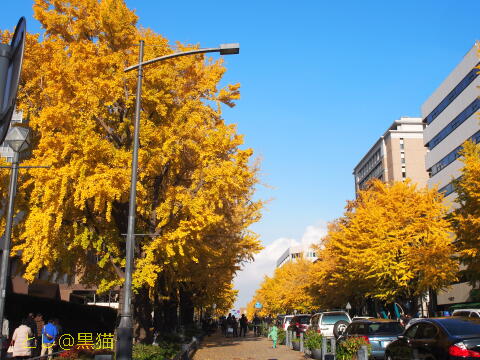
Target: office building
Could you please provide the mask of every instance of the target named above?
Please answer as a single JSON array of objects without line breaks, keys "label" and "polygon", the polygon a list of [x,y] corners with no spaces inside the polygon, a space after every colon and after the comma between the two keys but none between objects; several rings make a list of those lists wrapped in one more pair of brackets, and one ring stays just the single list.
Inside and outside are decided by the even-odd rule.
[{"label": "office building", "polygon": [[[479,92],[480,80],[478,75],[479,69],[478,45],[474,45],[467,53],[460,62],[433,93],[424,103],[421,108],[423,120],[426,127],[424,134],[424,141],[428,151],[426,158],[426,168],[429,174],[428,186],[432,187],[437,186],[446,197],[446,202],[454,207],[456,195],[451,180],[459,177],[462,162],[458,160],[461,147],[464,142],[469,139],[479,142],[480,138],[479,112],[480,106]],[[453,304],[475,301],[471,295],[472,288],[466,283],[456,283],[447,291],[439,292],[437,296],[437,305],[441,308],[447,308]]]},{"label": "office building", "polygon": [[289,262],[294,261],[297,259],[302,258],[315,262],[317,258],[315,250],[312,246],[302,245],[297,246],[293,246],[288,248],[278,259],[276,265],[277,268],[280,267]]},{"label": "office building", "polygon": [[424,148],[423,137],[424,125],[421,118],[407,117],[402,117],[395,121],[367,152],[355,167],[353,172],[356,192],[365,188],[370,180],[376,178],[384,182],[402,181],[409,178],[420,186],[425,186],[428,179],[428,175],[425,169],[425,157],[426,149]]}]

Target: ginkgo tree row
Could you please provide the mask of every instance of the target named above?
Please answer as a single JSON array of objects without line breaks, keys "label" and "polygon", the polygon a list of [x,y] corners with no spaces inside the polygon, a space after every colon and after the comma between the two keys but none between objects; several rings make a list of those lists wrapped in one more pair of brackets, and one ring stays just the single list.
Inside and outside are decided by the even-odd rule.
[{"label": "ginkgo tree row", "polygon": [[[33,0],[34,15],[43,27],[43,35],[28,34],[18,104],[34,133],[32,155],[25,165],[48,165],[50,169],[34,169],[22,173],[16,208],[25,213],[25,219],[15,227],[12,255],[20,252],[24,278],[31,282],[41,269],[73,275],[80,274],[82,283],[97,286],[100,292],[122,285],[127,224],[136,82],[135,73],[124,74],[124,68],[138,62],[138,42],[142,39],[146,41],[145,60],[197,47],[189,44],[171,45],[166,38],[137,24],[137,15],[120,0]],[[237,133],[235,125],[227,125],[222,118],[221,105],[233,106],[239,95],[239,84],[218,87],[226,68],[221,61],[197,55],[175,59],[145,68],[142,100],[137,199],[136,233],[154,234],[148,237],[138,237],[135,250],[136,264],[134,275],[134,311],[137,322],[137,336],[148,337],[154,307],[156,328],[176,324],[177,304],[181,304],[181,315],[187,323],[191,321],[194,307],[227,309],[231,307],[236,294],[231,285],[232,279],[242,262],[249,260],[261,247],[256,235],[249,230],[250,225],[259,220],[262,202],[252,199],[258,180],[258,168],[251,149],[242,148],[243,138]],[[1,42],[9,41],[12,32],[2,31],[0,37]],[[6,173],[2,173],[1,190],[6,198]]]},{"label": "ginkgo tree row", "polygon": [[378,180],[372,181],[367,189],[359,191],[355,200],[348,202],[343,216],[329,224],[328,233],[316,250],[318,259],[315,263],[303,260],[288,263],[275,270],[273,276],[265,278],[248,307],[251,316],[256,310],[253,305],[259,301],[264,307],[258,312],[263,315],[298,312],[309,312],[321,308],[343,308],[348,302],[357,310],[366,306],[368,300],[375,300],[386,305],[394,302],[416,304],[419,297],[428,292],[444,289],[460,277],[460,263],[465,264],[462,271],[473,284],[480,276],[480,145],[467,141],[462,152],[463,166],[460,177],[454,182],[457,194],[456,204],[449,204],[435,188],[420,188],[409,181],[386,184]]}]

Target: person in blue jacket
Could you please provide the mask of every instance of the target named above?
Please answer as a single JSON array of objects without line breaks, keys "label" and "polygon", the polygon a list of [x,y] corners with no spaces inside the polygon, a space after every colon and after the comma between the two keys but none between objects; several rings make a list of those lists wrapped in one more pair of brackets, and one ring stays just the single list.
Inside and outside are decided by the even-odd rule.
[{"label": "person in blue jacket", "polygon": [[58,330],[56,326],[54,324],[53,319],[50,319],[47,324],[43,326],[42,331],[42,341],[41,356],[43,356],[47,354],[49,355],[48,360],[52,359],[51,353],[52,355],[54,344],[55,346],[55,341],[58,335]]}]

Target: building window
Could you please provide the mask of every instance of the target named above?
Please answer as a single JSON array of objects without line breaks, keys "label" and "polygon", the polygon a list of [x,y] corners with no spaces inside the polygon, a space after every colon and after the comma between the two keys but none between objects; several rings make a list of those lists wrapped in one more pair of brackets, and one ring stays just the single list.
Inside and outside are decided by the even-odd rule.
[{"label": "building window", "polygon": [[369,173],[369,174],[360,181],[358,186],[359,186],[360,189],[364,189],[366,184],[369,180],[373,178],[377,178],[383,181],[383,173],[384,169],[381,162]]},{"label": "building window", "polygon": [[430,124],[461,92],[468,87],[469,84],[473,82],[479,73],[477,67],[480,63],[478,63],[461,81],[432,111],[424,120],[427,124]]},{"label": "building window", "polygon": [[435,147],[442,141],[459,126],[471,116],[478,110],[480,109],[480,99],[478,98],[469,105],[456,117],[439,132],[427,145],[430,151]]},{"label": "building window", "polygon": [[439,188],[439,192],[444,194],[444,196],[448,196],[449,195],[455,191],[453,183],[452,182],[448,184],[440,189]]},{"label": "building window", "polygon": [[401,163],[404,164],[405,164],[405,157],[403,157],[405,156],[401,157]]},{"label": "building window", "polygon": [[[428,170],[431,177],[437,174],[451,163],[453,162],[460,157],[460,152],[463,146],[459,146],[435,164]],[[480,143],[480,131],[476,133],[471,137],[469,139],[476,143]]]}]

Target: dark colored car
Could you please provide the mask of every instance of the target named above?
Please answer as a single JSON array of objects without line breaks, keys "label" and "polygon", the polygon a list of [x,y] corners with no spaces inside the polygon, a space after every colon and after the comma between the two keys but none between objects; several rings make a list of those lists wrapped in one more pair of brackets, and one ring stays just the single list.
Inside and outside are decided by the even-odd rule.
[{"label": "dark colored car", "polygon": [[301,332],[306,332],[308,329],[310,325],[310,321],[311,315],[305,315],[301,314],[303,315],[295,315],[290,321],[289,330],[296,331],[298,336]]},{"label": "dark colored car", "polygon": [[469,360],[480,359],[480,319],[467,318],[463,317],[449,317],[445,318],[438,318],[422,319],[406,329],[404,333],[388,346],[385,352],[385,359],[390,360],[424,359],[427,360]]},{"label": "dark colored car", "polygon": [[385,349],[392,341],[397,340],[398,335],[403,334],[403,328],[398,321],[387,319],[362,319],[351,322],[346,329],[338,339],[339,342],[343,341],[347,338],[352,337],[362,337],[371,344],[372,356],[377,359],[384,359]]}]

